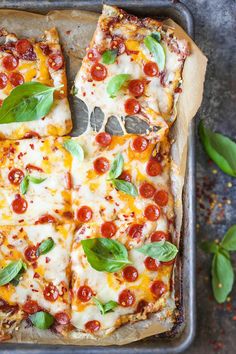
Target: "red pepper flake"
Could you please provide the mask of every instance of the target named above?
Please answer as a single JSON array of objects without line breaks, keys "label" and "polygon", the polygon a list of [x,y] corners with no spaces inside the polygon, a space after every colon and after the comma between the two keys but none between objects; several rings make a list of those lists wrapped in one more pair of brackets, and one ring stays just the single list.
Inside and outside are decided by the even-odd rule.
[{"label": "red pepper flake", "polygon": [[46,263],[49,263],[51,259],[48,257],[46,257],[45,260]]},{"label": "red pepper flake", "polygon": [[23,158],[23,153],[21,153],[23,152],[19,153],[17,157],[19,158],[17,159],[21,159],[22,156]]},{"label": "red pepper flake", "polygon": [[36,271],[34,274],[34,278],[40,278],[40,276]]},{"label": "red pepper flake", "polygon": [[236,315],[234,315],[232,319],[235,321],[236,321]]},{"label": "red pepper flake", "polygon": [[83,97],[87,96],[86,95],[86,92],[83,92]]},{"label": "red pepper flake", "polygon": [[34,144],[29,144],[32,150],[34,150]]}]

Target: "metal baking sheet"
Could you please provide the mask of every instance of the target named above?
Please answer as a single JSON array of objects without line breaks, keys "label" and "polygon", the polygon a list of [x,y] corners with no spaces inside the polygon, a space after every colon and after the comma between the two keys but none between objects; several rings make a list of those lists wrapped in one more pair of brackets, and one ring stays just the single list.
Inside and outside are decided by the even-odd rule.
[{"label": "metal baking sheet", "polygon": [[[178,271],[179,282],[181,282],[180,291],[180,308],[181,314],[179,322],[171,332],[158,335],[121,347],[114,346],[108,347],[50,346],[43,345],[17,344],[12,344],[2,343],[0,349],[13,353],[21,354],[30,353],[34,354],[43,353],[47,354],[58,353],[71,353],[75,351],[78,353],[83,353],[98,354],[109,351],[109,354],[128,353],[160,353],[164,354],[181,352],[187,348],[193,340],[195,333],[196,312],[195,303],[195,193],[195,126],[194,121],[192,121],[189,134],[187,169],[183,194],[184,213],[180,249],[182,262]],[[121,1],[105,1],[105,3],[118,6],[130,12],[143,17],[147,16],[163,18],[171,18],[176,22],[193,38],[194,34],[193,18],[187,7],[179,2],[175,3],[169,2],[165,0]],[[41,0],[26,0],[22,1],[12,0],[1,0],[1,8],[7,8],[31,11],[41,13],[46,13],[52,10],[59,9],[75,9],[101,12],[103,2],[91,0],[85,1],[80,1],[70,0],[66,1],[54,0],[49,1]],[[116,133],[118,133],[115,127],[111,124],[109,129]],[[130,124],[130,131],[134,130]]]}]

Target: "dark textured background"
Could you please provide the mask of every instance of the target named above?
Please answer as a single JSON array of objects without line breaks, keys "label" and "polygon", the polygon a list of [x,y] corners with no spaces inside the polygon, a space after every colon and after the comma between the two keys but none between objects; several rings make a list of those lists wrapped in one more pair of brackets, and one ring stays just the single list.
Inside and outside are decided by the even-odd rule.
[{"label": "dark textured background", "polygon": [[[189,8],[195,18],[195,42],[209,59],[203,101],[201,108],[198,114],[198,119],[204,119],[206,125],[214,130],[218,131],[236,140],[236,40],[236,0],[182,0]],[[211,255],[205,255],[198,247],[197,254],[197,335],[193,345],[185,352],[193,354],[213,353],[217,352],[230,354],[236,353],[236,284],[227,304],[219,305],[213,300],[209,277],[211,261]],[[197,140],[197,207],[197,240],[198,244],[203,240],[221,239],[225,232],[231,225],[236,224],[236,179],[226,175],[217,168],[213,163],[209,161],[197,137]],[[236,251],[233,257],[234,269],[236,271]]]}]

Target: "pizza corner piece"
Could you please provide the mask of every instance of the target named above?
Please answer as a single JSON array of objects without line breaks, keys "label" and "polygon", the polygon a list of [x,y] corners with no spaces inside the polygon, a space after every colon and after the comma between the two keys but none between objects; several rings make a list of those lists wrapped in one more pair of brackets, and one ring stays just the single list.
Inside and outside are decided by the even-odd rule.
[{"label": "pizza corner piece", "polygon": [[71,114],[67,94],[67,81],[65,67],[65,61],[59,41],[59,36],[56,28],[51,28],[45,32],[41,40],[38,41],[31,38],[19,38],[13,33],[9,33],[6,29],[1,29],[0,34],[1,39],[0,52],[0,135],[0,139],[18,139],[34,137],[50,136],[61,136],[70,132],[72,128]]},{"label": "pizza corner piece", "polygon": [[77,96],[86,103],[90,112],[97,106],[102,109],[107,119],[113,115],[122,118],[128,116],[136,116],[148,123],[150,127],[158,127],[160,136],[164,134],[173,123],[176,117],[176,104],[179,96],[182,91],[182,72],[185,60],[190,53],[190,47],[186,40],[176,38],[174,29],[169,27],[161,22],[150,18],[141,19],[113,6],[104,5],[102,14],[99,19],[95,33],[83,61],[75,81]]}]

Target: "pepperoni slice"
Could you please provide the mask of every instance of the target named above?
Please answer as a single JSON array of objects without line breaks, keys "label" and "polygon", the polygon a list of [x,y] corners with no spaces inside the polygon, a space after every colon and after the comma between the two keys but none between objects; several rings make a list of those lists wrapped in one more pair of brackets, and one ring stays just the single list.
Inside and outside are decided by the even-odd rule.
[{"label": "pepperoni slice", "polygon": [[16,69],[17,65],[18,67],[19,62],[17,58],[12,55],[7,55],[6,57],[5,55],[2,61],[2,64],[4,68],[8,71],[12,71],[12,70]]},{"label": "pepperoni slice", "polygon": [[1,72],[0,75],[0,89],[4,89],[7,85],[8,79],[7,75]]},{"label": "pepperoni slice", "polygon": [[146,269],[150,270],[151,271],[155,271],[157,270],[159,265],[160,265],[158,261],[158,264],[157,262],[154,258],[148,257],[146,257],[144,261],[144,262]]},{"label": "pepperoni slice", "polygon": [[158,299],[166,292],[166,285],[162,282],[163,281],[157,280],[153,282],[150,288],[151,291],[157,300]]},{"label": "pepperoni slice", "polygon": [[102,157],[99,158],[98,158],[94,161],[93,166],[94,164],[94,170],[99,174],[103,174],[107,172],[109,170],[110,166],[109,162],[106,158]]},{"label": "pepperoni slice", "polygon": [[55,317],[55,319],[58,323],[62,325],[66,325],[70,323],[70,319],[69,315],[65,312],[58,312],[60,313],[56,313],[54,317]]},{"label": "pepperoni slice", "polygon": [[141,107],[139,103],[136,99],[130,98],[126,100],[124,106],[125,111],[127,115],[131,115],[139,113],[141,109]]},{"label": "pepperoni slice", "polygon": [[93,215],[92,209],[90,207],[86,206],[82,206],[82,208],[81,206],[77,212],[77,217],[78,221],[82,222],[86,222],[90,221]]},{"label": "pepperoni slice", "polygon": [[93,333],[99,331],[99,330],[101,326],[100,322],[96,320],[91,320],[93,321],[87,321],[89,322],[85,323],[85,328],[88,332]]},{"label": "pepperoni slice", "polygon": [[40,172],[44,172],[42,168],[36,166],[31,164],[27,164],[26,167],[25,167],[28,172],[36,171]]},{"label": "pepperoni slice", "polygon": [[158,76],[159,71],[158,68],[157,64],[154,62],[147,62],[144,66],[143,68],[144,72],[146,75],[151,77]]},{"label": "pepperoni slice", "polygon": [[8,175],[8,179],[10,182],[12,184],[17,186],[20,185],[20,184],[24,177],[24,174],[22,170],[15,168],[11,170]]},{"label": "pepperoni slice", "polygon": [[105,66],[99,63],[94,63],[96,64],[93,64],[90,70],[91,74],[93,80],[98,81],[102,81],[106,78],[107,74],[107,70]]},{"label": "pepperoni slice", "polygon": [[147,182],[143,182],[139,188],[139,191],[140,195],[144,198],[152,198],[156,190],[154,186],[151,184]]},{"label": "pepperoni slice", "polygon": [[122,274],[124,279],[129,282],[133,282],[137,280],[138,276],[138,272],[136,268],[132,266],[128,266],[123,269]]},{"label": "pepperoni slice", "polygon": [[18,194],[17,194],[11,204],[13,211],[17,214],[22,214],[26,212],[28,205],[27,201]]},{"label": "pepperoni slice", "polygon": [[129,172],[125,171],[124,170],[118,178],[121,180],[128,181],[126,182],[131,182],[131,176]]},{"label": "pepperoni slice", "polygon": [[101,226],[101,233],[103,237],[110,238],[114,236],[117,230],[117,228],[114,222],[110,221],[106,221],[108,222],[104,222]]},{"label": "pepperoni slice", "polygon": [[26,248],[24,252],[24,255],[27,261],[31,262],[35,262],[38,258],[37,253],[37,247],[33,246],[30,246]]},{"label": "pepperoni slice", "polygon": [[154,160],[150,160],[147,164],[146,169],[146,171],[148,175],[153,177],[161,174],[162,172],[162,167],[160,163]]},{"label": "pepperoni slice", "polygon": [[62,55],[59,53],[55,53],[50,55],[49,54],[48,62],[49,66],[54,70],[56,71],[62,68],[64,64],[64,60]]},{"label": "pepperoni slice", "polygon": [[156,192],[154,196],[154,201],[160,206],[166,206],[168,202],[168,192],[164,190],[160,190]]},{"label": "pepperoni slice", "polygon": [[51,283],[49,283],[44,289],[43,294],[45,299],[51,302],[55,302],[59,296],[59,292],[56,286]]},{"label": "pepperoni slice", "polygon": [[117,37],[113,39],[111,43],[110,48],[114,50],[115,49],[117,49],[118,53],[118,55],[123,54],[125,52],[126,48],[125,44],[123,40],[124,39],[122,39],[118,37]]},{"label": "pepperoni slice", "polygon": [[20,73],[14,72],[9,75],[9,80],[11,84],[15,87],[20,85],[24,83],[24,78]]},{"label": "pepperoni slice", "polygon": [[154,221],[158,220],[158,219],[160,215],[160,208],[159,210],[158,206],[154,205],[149,205],[145,208],[144,213],[145,217],[150,221]]},{"label": "pepperoni slice", "polygon": [[56,218],[49,214],[45,214],[41,216],[35,223],[36,225],[39,224],[55,223],[56,223]]},{"label": "pepperoni slice", "polygon": [[112,140],[112,136],[108,133],[104,132],[100,132],[102,133],[97,134],[95,139],[98,144],[104,147],[106,147],[110,145]]},{"label": "pepperoni slice", "polygon": [[18,53],[18,54],[22,55],[27,53],[28,52],[33,50],[33,47],[31,43],[26,39],[21,39],[17,41],[15,46],[16,50]]},{"label": "pepperoni slice", "polygon": [[133,239],[140,239],[142,236],[143,225],[139,224],[134,224],[130,226],[128,230],[128,235]]},{"label": "pepperoni slice", "polygon": [[78,288],[77,297],[78,297],[80,301],[84,302],[88,302],[92,297],[93,296],[93,292],[91,288],[89,286],[85,285],[84,286],[80,286],[79,290]]},{"label": "pepperoni slice", "polygon": [[40,308],[37,302],[33,300],[27,300],[23,305],[22,307],[23,311],[29,314],[33,314],[41,310],[40,309]]},{"label": "pepperoni slice", "polygon": [[99,60],[101,56],[97,49],[93,48],[89,50],[88,49],[87,55],[88,59],[93,62],[95,62]]},{"label": "pepperoni slice", "polygon": [[168,241],[170,241],[170,235],[162,231],[156,231],[152,233],[151,236],[151,242],[158,242],[163,240]]},{"label": "pepperoni slice", "polygon": [[144,92],[144,85],[143,81],[139,80],[131,80],[129,83],[128,88],[131,94],[135,96],[136,97],[141,97]]},{"label": "pepperoni slice", "polygon": [[130,290],[126,289],[124,290],[119,294],[118,303],[123,307],[129,307],[133,305],[135,301],[135,297],[133,293]]},{"label": "pepperoni slice", "polygon": [[146,150],[149,144],[149,141],[145,138],[141,136],[136,137],[133,141],[132,144],[133,151],[134,149],[137,152],[142,152]]}]

